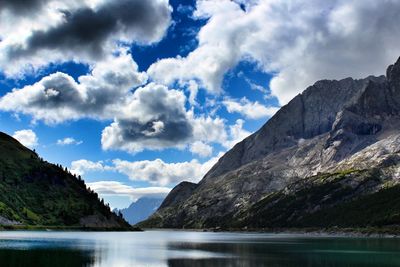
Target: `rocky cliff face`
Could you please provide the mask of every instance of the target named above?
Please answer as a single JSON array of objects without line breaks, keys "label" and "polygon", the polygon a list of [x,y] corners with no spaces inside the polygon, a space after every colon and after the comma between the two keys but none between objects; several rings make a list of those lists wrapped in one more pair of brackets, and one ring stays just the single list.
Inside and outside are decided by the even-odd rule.
[{"label": "rocky cliff face", "polygon": [[[188,189],[190,196],[179,199],[177,193],[166,198],[174,199],[167,205],[163,205],[144,225],[160,227],[187,228],[217,227],[230,221],[226,226],[247,221],[243,218],[252,218],[249,222],[260,227],[264,226],[254,221],[251,211],[255,211],[254,205],[258,205],[258,210],[265,210],[261,206],[260,201],[269,195],[287,191],[295,194],[299,192],[287,189],[295,184],[302,185],[311,177],[344,172],[350,170],[365,170],[380,169],[382,179],[370,190],[360,190],[342,199],[337,200],[336,204],[357,199],[363,195],[376,193],[388,184],[395,186],[400,178],[400,58],[397,63],[389,67],[385,76],[373,77],[357,80],[349,78],[338,81],[318,81],[279,110],[261,129],[238,144],[224,155],[214,167],[210,170],[199,184]],[[345,188],[360,176],[356,173],[345,183],[340,184]]]}]

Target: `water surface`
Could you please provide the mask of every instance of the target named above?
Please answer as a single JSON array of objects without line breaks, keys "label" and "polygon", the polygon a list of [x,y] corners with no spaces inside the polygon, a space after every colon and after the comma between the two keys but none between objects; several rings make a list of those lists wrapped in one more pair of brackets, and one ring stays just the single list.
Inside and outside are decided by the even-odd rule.
[{"label": "water surface", "polygon": [[385,267],[400,266],[400,239],[382,238],[311,237],[302,235],[286,234],[234,233],[215,233],[172,231],[116,232],[44,232],[13,231],[9,232],[0,232],[0,266],[114,266],[118,267],[131,266],[249,266],[292,267],[304,266],[311,267],[323,266],[338,267]]}]

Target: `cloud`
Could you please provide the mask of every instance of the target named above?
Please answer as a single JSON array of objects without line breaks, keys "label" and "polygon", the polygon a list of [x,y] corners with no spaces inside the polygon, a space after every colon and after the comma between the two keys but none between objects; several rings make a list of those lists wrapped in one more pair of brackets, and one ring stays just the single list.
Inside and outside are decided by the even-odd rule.
[{"label": "cloud", "polygon": [[132,181],[146,181],[155,184],[161,185],[176,184],[183,181],[199,182],[206,173],[218,160],[223,154],[219,154],[218,156],[214,157],[203,163],[201,163],[196,160],[174,163],[167,163],[160,159],[150,161],[148,160],[132,162],[117,159],[113,161],[116,170],[121,173],[127,175]]},{"label": "cloud", "polygon": [[200,141],[197,141],[190,145],[190,151],[194,154],[196,154],[202,157],[208,157],[212,155],[213,150],[212,146],[206,144]]},{"label": "cloud", "polygon": [[189,5],[187,5],[179,4],[176,10],[180,13],[190,15],[194,10],[193,6]]},{"label": "cloud", "polygon": [[198,0],[194,18],[208,18],[206,25],[202,27],[197,36],[199,43],[198,47],[185,57],[168,58],[162,59],[150,66],[148,73],[157,81],[167,84],[177,81],[199,80],[202,86],[211,93],[220,93],[221,83],[226,72],[244,60],[255,61],[264,71],[275,75],[270,82],[271,95],[278,97],[280,104],[284,104],[308,86],[321,79],[336,79],[352,76],[356,78],[364,77],[371,74],[380,75],[387,66],[396,60],[400,53],[400,33],[399,22],[400,2],[391,0],[378,2],[373,0],[360,1],[356,0],[337,0],[333,1],[303,0],[287,1],[283,0],[269,1],[248,1],[244,9],[238,2],[226,0],[212,0],[208,1]]},{"label": "cloud", "polygon": [[244,97],[238,101],[231,99],[227,99],[223,101],[223,103],[226,107],[227,111],[230,113],[239,113],[250,119],[258,119],[270,117],[274,115],[279,109],[278,107],[267,107],[261,104],[257,101],[253,102],[249,101],[246,97]]},{"label": "cloud", "polygon": [[65,137],[67,138],[57,140],[57,143],[56,144],[61,146],[72,145],[79,145],[83,143],[83,141],[79,141],[74,139],[75,138],[69,137]]},{"label": "cloud", "polygon": [[45,77],[36,83],[8,93],[0,99],[0,110],[17,113],[21,113],[32,116],[34,121],[43,121],[48,124],[55,124],[78,119],[87,118],[98,120],[113,120],[111,124],[103,129],[101,141],[103,150],[122,150],[134,153],[147,149],[154,150],[161,150],[167,148],[177,148],[182,149],[197,141],[207,144],[216,143],[223,144],[228,140],[227,127],[224,120],[218,117],[213,117],[202,115],[195,115],[193,109],[186,109],[187,98],[181,90],[170,89],[163,85],[150,83],[140,88],[136,88],[147,81],[147,75],[138,71],[138,67],[130,55],[122,50],[119,55],[113,56],[95,65],[91,73],[79,77],[76,82],[71,76],[64,73],[58,72]]},{"label": "cloud", "polygon": [[193,109],[187,110],[185,106],[187,99],[183,92],[178,90],[169,89],[165,86],[153,83],[147,85],[136,90],[132,95],[128,97],[125,106],[119,110],[114,122],[103,130],[101,142],[104,150],[123,150],[132,153],[140,152],[145,149],[156,150],[161,150],[167,148],[175,148],[182,149],[195,142],[199,141],[207,144],[214,143],[224,144],[229,138],[224,120],[218,117],[213,118],[209,116],[201,115],[195,116]]},{"label": "cloud", "polygon": [[[62,1],[53,1],[45,5],[45,1],[36,0],[28,5],[23,5],[20,0],[12,4],[6,2],[6,8],[16,10],[24,10],[29,11],[29,5],[43,6],[39,16],[44,16],[47,20],[47,25],[40,20],[36,21],[36,16],[29,18],[24,18],[20,21],[11,19],[18,34],[8,31],[0,32],[2,39],[0,43],[0,67],[9,75],[22,70],[28,66],[36,69],[49,63],[62,61],[95,62],[111,54],[120,43],[133,43],[150,44],[161,40],[170,24],[171,20],[171,8],[166,0],[154,0],[146,1],[136,0],[98,1],[97,5],[87,5],[84,1],[66,4]],[[6,18],[11,17],[3,14],[4,20],[0,16],[0,21],[6,23],[5,28],[9,27]],[[29,21],[34,26],[29,26]],[[23,29],[24,24],[27,28]]]},{"label": "cloud", "polygon": [[234,148],[233,147],[233,146],[240,142],[251,134],[251,133],[246,130],[243,128],[244,122],[244,120],[240,119],[238,119],[234,125],[229,126],[229,134],[230,138],[229,139],[225,141],[223,145],[228,149]]},{"label": "cloud", "polygon": [[191,80],[188,83],[188,89],[190,94],[189,97],[189,103],[193,106],[195,106],[199,104],[196,102],[196,98],[198,93],[199,88],[198,85],[195,81]]},{"label": "cloud", "polygon": [[133,181],[144,181],[156,185],[165,186],[171,184],[176,184],[183,181],[187,181],[198,182],[218,160],[223,155],[220,153],[216,156],[203,163],[196,160],[173,163],[167,163],[160,159],[137,161],[132,162],[124,160],[116,159],[112,161],[112,164],[107,165],[103,162],[94,162],[83,159],[71,163],[71,171],[79,175],[83,175],[88,172],[107,171],[117,172],[126,176]]},{"label": "cloud", "polygon": [[198,161],[194,160],[188,162],[166,163],[160,159],[150,161],[148,160],[132,162],[120,160],[114,160],[115,167],[117,171],[124,174],[134,181],[146,181],[155,184],[162,185],[175,184],[185,180],[188,181],[199,181],[205,173],[202,165]]},{"label": "cloud", "polygon": [[22,130],[14,132],[13,137],[14,138],[20,142],[23,145],[27,147],[32,148],[38,145],[38,138],[35,132],[29,129],[25,129],[27,130]]},{"label": "cloud", "polygon": [[171,190],[171,188],[163,187],[157,187],[135,188],[120,182],[114,181],[99,181],[97,182],[87,183],[88,187],[89,187],[100,195],[105,196],[111,196],[115,195],[122,196],[129,196],[133,202],[138,199],[142,197],[165,197]]},{"label": "cloud", "polygon": [[42,7],[45,3],[49,2],[51,0],[32,0],[28,1],[24,0],[1,0],[0,3],[0,12],[3,10],[8,10],[14,13],[21,14],[32,12],[32,10],[38,9]]},{"label": "cloud", "polygon": [[[229,148],[233,146],[231,142],[235,142],[240,138],[251,134],[243,129],[243,121],[239,120],[233,125],[227,126],[224,119],[218,117],[214,118],[205,115],[195,116],[193,110],[186,110],[185,105],[186,99],[184,95],[181,91],[168,89],[164,86],[155,84],[150,84],[147,86],[137,89],[129,100],[125,108],[120,110],[120,114],[115,119],[113,123],[105,128],[102,133],[101,143],[104,150],[121,150],[133,153],[139,152],[146,149],[153,150],[160,150],[168,148],[174,148],[183,149],[189,145],[192,152],[202,156],[206,156],[210,154],[210,144],[220,144]],[[200,149],[199,142],[203,144]]]},{"label": "cloud", "polygon": [[229,137],[226,131],[226,127],[224,119],[218,117],[212,118],[213,117],[203,115],[196,117],[195,116],[192,110],[187,113],[193,125],[193,134],[194,138],[190,141],[202,141],[206,143],[217,143],[221,144],[226,141]]},{"label": "cloud", "polygon": [[144,87],[137,89],[129,98],[125,107],[120,110],[120,113],[113,123],[102,131],[102,145],[103,149],[120,149],[132,152],[138,152],[145,148],[152,149],[161,149],[169,147],[180,147],[193,137],[193,127],[188,116],[185,106],[186,98],[182,91],[174,90],[170,90],[164,86],[152,83]]},{"label": "cloud", "polygon": [[[166,58],[154,63],[149,67],[148,72],[152,78],[161,83],[170,84],[177,80],[182,82],[189,80],[198,80],[205,89],[212,93],[221,93],[221,85],[224,74],[238,63],[242,56],[239,50],[232,49],[232,46],[239,45],[244,38],[241,25],[237,23],[244,15],[239,5],[229,1],[197,1],[197,9],[194,13],[194,18],[209,18],[208,22],[199,32],[197,37],[199,42],[199,46],[186,57]],[[218,15],[214,14],[211,15],[207,14],[204,6],[215,8]],[[228,25],[226,21],[230,22]]]},{"label": "cloud", "polygon": [[79,175],[83,175],[88,172],[94,172],[113,171],[113,167],[105,165],[103,161],[102,161],[95,162],[84,159],[80,159],[82,160],[77,160],[72,162],[71,165],[71,172],[76,174]]},{"label": "cloud", "polygon": [[76,120],[82,118],[108,119],[113,118],[115,113],[120,109],[120,105],[125,99],[130,90],[146,82],[147,77],[144,73],[138,72],[138,67],[129,54],[122,52],[117,56],[113,56],[101,62],[97,63],[90,74],[80,76],[77,81],[67,74],[59,72],[55,73],[43,78],[38,82],[32,85],[28,85],[21,89],[15,89],[4,96],[0,99],[0,109],[4,111],[18,112],[30,115],[36,120],[42,120],[49,124],[59,123],[70,120]]},{"label": "cloud", "polygon": [[249,84],[250,88],[255,91],[258,91],[265,94],[267,98],[268,94],[268,90],[264,87],[251,81],[249,78],[243,76],[245,75],[243,73],[239,76],[244,77],[245,81]]}]

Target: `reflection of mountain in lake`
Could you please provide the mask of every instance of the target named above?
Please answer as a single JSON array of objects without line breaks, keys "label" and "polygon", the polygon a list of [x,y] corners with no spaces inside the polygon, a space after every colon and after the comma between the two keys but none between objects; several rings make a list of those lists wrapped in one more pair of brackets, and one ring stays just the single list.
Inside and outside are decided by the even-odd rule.
[{"label": "reflection of mountain in lake", "polygon": [[45,248],[43,249],[35,249],[31,250],[21,249],[0,249],[0,267],[22,267],[29,266],[52,267],[60,267],[83,266],[93,266],[95,262],[94,251],[84,251],[72,249],[57,249]]}]

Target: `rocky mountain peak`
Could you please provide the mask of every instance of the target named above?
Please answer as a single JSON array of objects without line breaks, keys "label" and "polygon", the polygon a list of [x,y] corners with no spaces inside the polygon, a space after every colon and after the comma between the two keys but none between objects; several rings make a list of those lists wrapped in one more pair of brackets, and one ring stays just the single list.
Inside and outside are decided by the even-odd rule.
[{"label": "rocky mountain peak", "polygon": [[396,107],[396,110],[398,114],[400,111],[400,57],[395,64],[388,67],[387,72],[387,78],[389,86],[389,91],[390,95],[388,96],[389,100],[390,101],[392,106]]},{"label": "rocky mountain peak", "polygon": [[393,81],[399,81],[400,79],[400,56],[397,61],[393,64],[388,67],[386,73],[387,80],[390,82]]},{"label": "rocky mountain peak", "polygon": [[[152,219],[160,227],[202,227],[206,225],[218,225],[219,221],[214,218],[225,218],[241,217],[240,212],[246,210],[264,197],[283,190],[292,184],[300,183],[296,187],[301,189],[304,180],[323,173],[328,174],[353,170],[361,170],[377,168],[386,169],[380,176],[383,180],[375,183],[372,189],[361,190],[357,194],[378,190],[386,178],[393,184],[400,182],[400,164],[396,164],[400,156],[400,70],[400,59],[387,69],[387,76],[370,76],[364,79],[321,80],[309,87],[283,107],[263,126],[256,132],[237,144],[220,159],[205,176],[198,185],[182,183],[172,190],[157,213]],[[356,183],[349,178],[349,183]],[[372,170],[371,177],[375,177]]]},{"label": "rocky mountain peak", "polygon": [[[364,113],[369,111],[369,109],[374,103],[373,99],[370,99],[371,94],[374,95],[380,90],[385,87],[386,81],[385,76],[376,77],[371,76],[364,79],[356,80],[349,78],[341,80],[322,80],[307,88],[303,93],[298,95],[286,105],[281,108],[261,129],[238,144],[233,149],[226,153],[214,167],[207,174],[202,182],[230,171],[250,162],[261,158],[276,151],[296,145],[300,139],[309,139],[322,134],[330,132],[334,126],[343,125],[345,120],[344,115],[350,112],[341,112],[347,108],[354,113],[358,107],[357,112]],[[376,103],[376,109],[380,110],[381,103]],[[381,92],[382,100],[387,92]],[[360,101],[364,101],[364,105],[360,105]],[[348,123],[352,120],[346,117]],[[351,118],[356,118],[352,114]],[[374,92],[367,93],[372,90]]]}]

